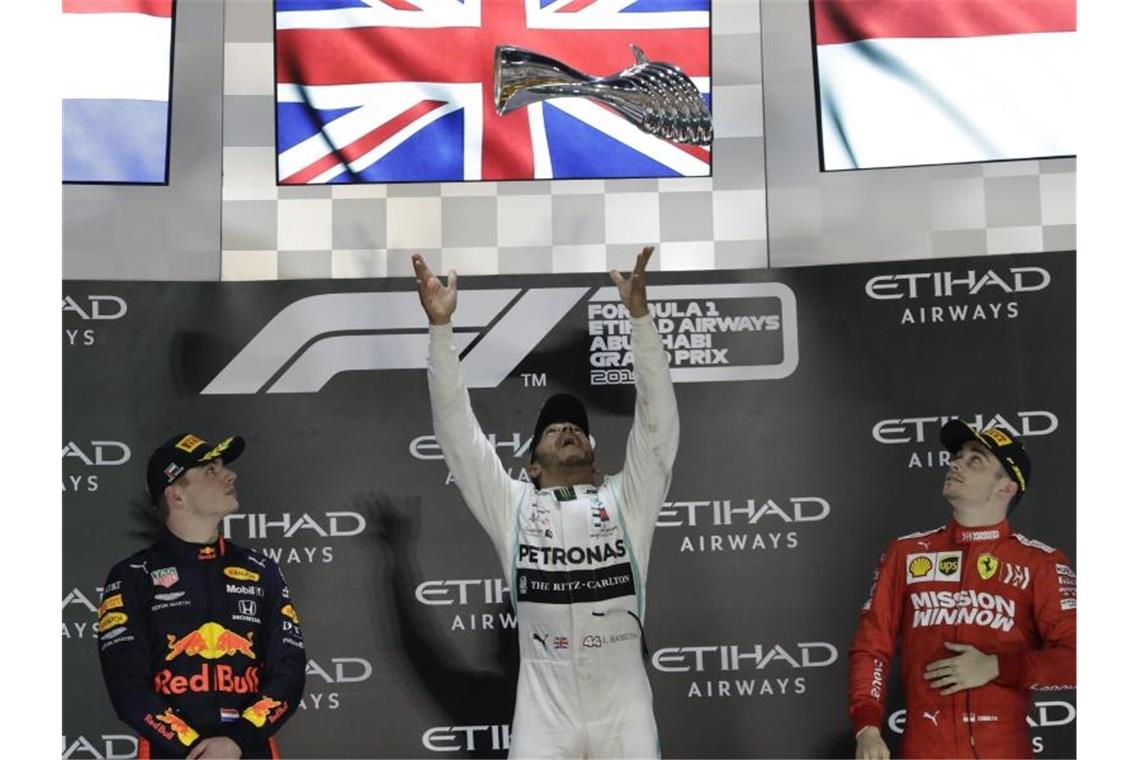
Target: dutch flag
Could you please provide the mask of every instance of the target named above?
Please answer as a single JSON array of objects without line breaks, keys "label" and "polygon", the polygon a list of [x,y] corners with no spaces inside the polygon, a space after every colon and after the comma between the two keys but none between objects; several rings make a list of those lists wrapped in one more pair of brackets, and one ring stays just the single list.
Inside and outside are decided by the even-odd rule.
[{"label": "dutch flag", "polygon": [[63,181],[89,183],[104,182],[159,184],[167,182],[167,153],[170,94],[173,0],[63,0],[62,49],[67,62],[63,86]]}]

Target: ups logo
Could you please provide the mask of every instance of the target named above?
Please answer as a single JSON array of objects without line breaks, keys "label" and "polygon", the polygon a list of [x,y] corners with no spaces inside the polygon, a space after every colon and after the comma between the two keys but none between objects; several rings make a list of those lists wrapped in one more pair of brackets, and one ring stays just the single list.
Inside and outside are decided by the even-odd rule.
[{"label": "ups logo", "polygon": [[958,571],[960,563],[960,556],[955,555],[953,556],[946,556],[939,559],[938,565],[939,573],[948,576],[955,575]]}]

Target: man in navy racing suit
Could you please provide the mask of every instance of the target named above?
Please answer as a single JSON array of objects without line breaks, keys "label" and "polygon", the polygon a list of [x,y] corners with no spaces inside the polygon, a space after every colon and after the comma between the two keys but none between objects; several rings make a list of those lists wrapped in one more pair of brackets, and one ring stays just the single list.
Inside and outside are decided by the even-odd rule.
[{"label": "man in navy racing suit", "polygon": [[104,680],[117,715],[139,733],[139,757],[240,758],[278,757],[273,736],[297,708],[304,685],[306,658],[299,620],[281,571],[270,558],[225,540],[219,533],[220,520],[238,508],[234,472],[228,466],[244,449],[243,439],[231,436],[215,446],[187,432],[172,437],[151,455],[147,471],[148,490],[166,528],[160,541],[116,564],[107,576],[98,613],[99,650]]},{"label": "man in navy racing suit", "polygon": [[645,289],[645,269],[653,248],[643,249],[628,280],[615,270],[609,273],[631,317],[636,404],[623,470],[597,484],[586,411],[577,399],[562,393],[547,400],[536,424],[528,482],[511,479],[478,424],[462,381],[450,321],[457,304],[457,276],[451,271],[445,288],[418,255],[413,257],[420,298],[430,323],[428,374],[435,435],[463,498],[494,543],[505,576],[511,580],[518,618],[520,669],[510,757],[645,757],[659,754],[650,686],[642,658],[647,564],[655,520],[667,491],[679,439],[679,422],[666,353],[649,314]]}]

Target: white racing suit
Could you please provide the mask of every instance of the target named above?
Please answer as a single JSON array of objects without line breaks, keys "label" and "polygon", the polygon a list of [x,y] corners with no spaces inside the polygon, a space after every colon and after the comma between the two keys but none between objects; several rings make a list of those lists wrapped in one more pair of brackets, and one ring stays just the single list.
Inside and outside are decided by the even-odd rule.
[{"label": "white racing suit", "polygon": [[655,521],[669,485],[679,438],[679,422],[666,354],[650,316],[631,320],[637,406],[621,473],[606,477],[600,487],[585,485],[537,490],[531,483],[510,479],[474,416],[462,378],[450,326],[431,326],[428,370],[434,429],[445,459],[470,510],[491,537],[512,587],[519,631],[520,669],[510,751],[510,757],[657,757],[659,753],[651,690],[642,659],[647,565]]}]

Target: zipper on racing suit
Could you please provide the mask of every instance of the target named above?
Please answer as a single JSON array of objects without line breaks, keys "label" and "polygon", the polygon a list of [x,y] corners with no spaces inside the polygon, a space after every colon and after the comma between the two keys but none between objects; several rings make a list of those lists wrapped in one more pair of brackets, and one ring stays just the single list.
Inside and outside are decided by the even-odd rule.
[{"label": "zipper on racing suit", "polygon": [[[964,717],[968,735],[971,752],[975,760],[979,760],[974,735],[974,722],[971,718],[971,689],[964,689],[965,709]],[[968,576],[967,569],[970,565],[970,552],[973,547],[973,541],[967,543],[963,556],[959,588],[959,593],[965,592],[966,577]],[[960,631],[961,623],[955,625],[955,639],[962,644]],[[955,729],[955,738],[958,733]]]}]

